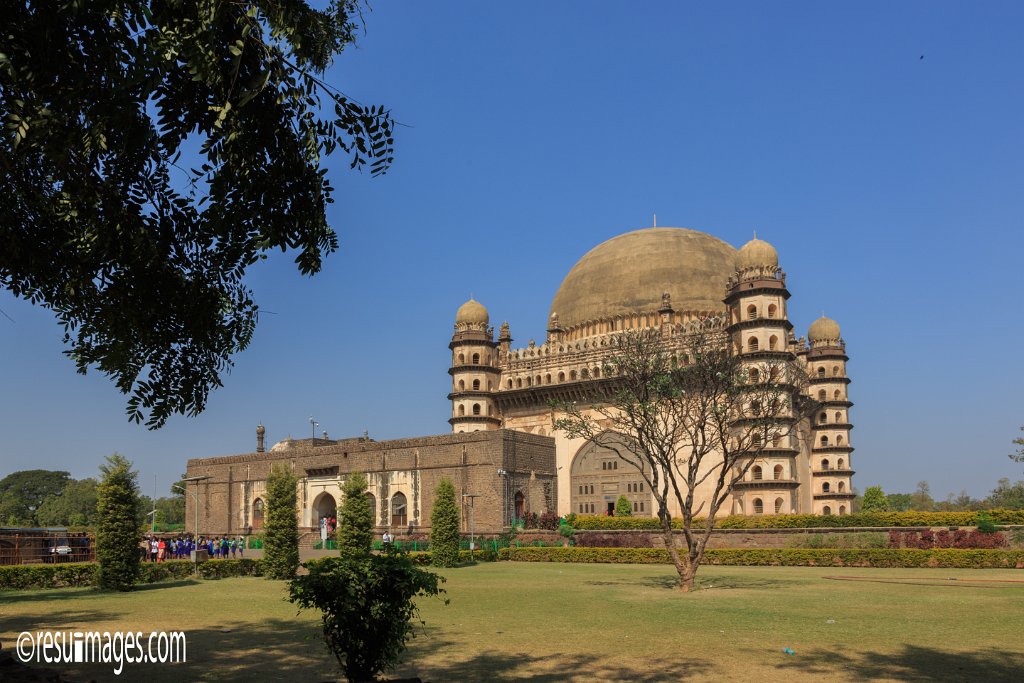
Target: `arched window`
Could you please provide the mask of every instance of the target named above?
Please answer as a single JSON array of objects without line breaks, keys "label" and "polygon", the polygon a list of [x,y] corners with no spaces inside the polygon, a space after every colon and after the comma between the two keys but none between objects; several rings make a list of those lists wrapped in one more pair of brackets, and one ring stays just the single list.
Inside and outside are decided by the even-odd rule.
[{"label": "arched window", "polygon": [[757,308],[753,303],[747,307],[747,315],[748,319],[756,319],[758,316],[757,312]]},{"label": "arched window", "polygon": [[755,498],[753,502],[753,508],[754,514],[763,514],[764,511],[762,498]]},{"label": "arched window", "polygon": [[840,457],[837,462],[837,469],[841,469],[840,470],[844,469],[844,460]]},{"label": "arched window", "polygon": [[472,414],[475,415],[480,415],[481,413],[481,409],[480,404],[476,403],[474,403],[472,409]]},{"label": "arched window", "polygon": [[841,434],[836,437],[836,441],[837,445],[842,445],[844,440],[844,438]]},{"label": "arched window", "polygon": [[781,464],[777,464],[773,470],[773,478],[776,480],[781,480],[783,477],[783,467]]},{"label": "arched window", "polygon": [[516,378],[516,387],[521,389],[523,385],[521,377],[517,377],[519,378]]},{"label": "arched window", "polygon": [[595,367],[593,370],[593,376],[598,379],[601,375],[601,371],[599,367]]},{"label": "arched window", "polygon": [[374,495],[370,492],[366,492],[365,496],[366,495],[371,516],[371,521],[373,526],[377,526],[378,520],[378,516],[379,512],[377,509],[376,499]]},{"label": "arched window", "polygon": [[751,368],[749,371],[749,376],[750,382],[755,383],[760,380],[760,371],[756,368]]},{"label": "arched window", "polygon": [[565,381],[565,376],[564,372],[559,372],[558,377],[558,382],[560,383]]},{"label": "arched window", "polygon": [[570,380],[576,380],[577,378],[577,374],[576,370],[571,370],[570,373]]},{"label": "arched window", "polygon": [[821,469],[824,470],[829,470],[830,468],[828,459],[822,459],[821,462]]},{"label": "arched window", "polygon": [[827,413],[823,412],[819,414],[819,418],[818,420],[819,424],[825,424],[827,421]]},{"label": "arched window", "polygon": [[829,444],[829,440],[827,435],[823,435],[822,437],[821,435],[820,442],[821,446],[828,446]]},{"label": "arched window", "polygon": [[507,387],[508,389],[512,389],[513,387],[513,381],[511,378],[507,380]]},{"label": "arched window", "polygon": [[522,492],[517,491],[514,497],[515,517],[517,519],[523,519],[525,515],[525,499]]},{"label": "arched window", "polygon": [[833,366],[833,376],[839,376],[840,372],[840,370],[839,366]]},{"label": "arched window", "polygon": [[465,384],[464,380],[459,380],[458,387],[460,391],[464,391],[465,389]]},{"label": "arched window", "polygon": [[255,529],[259,529],[263,527],[264,521],[264,502],[259,497],[253,502],[252,515],[252,527]]},{"label": "arched window", "polygon": [[769,304],[767,311],[767,317],[770,319],[774,319],[777,314],[777,306],[774,304]]},{"label": "arched window", "polygon": [[588,379],[589,377],[589,368],[583,368],[581,371],[581,378],[584,379]]},{"label": "arched window", "polygon": [[824,482],[822,485],[822,489],[823,493],[827,493],[831,492],[830,482]]},{"label": "arched window", "polygon": [[781,514],[784,503],[784,499],[780,497],[775,500],[774,505],[774,512],[777,514]]},{"label": "arched window", "polygon": [[838,389],[834,391],[834,400],[840,400],[840,389],[839,391]]},{"label": "arched window", "polygon": [[750,408],[751,414],[756,416],[761,414],[762,410],[760,401],[755,399],[751,401]]},{"label": "arched window", "polygon": [[775,350],[778,342],[778,340],[777,336],[773,335],[769,338],[769,350]]},{"label": "arched window", "polygon": [[475,392],[476,391],[480,389],[480,380],[478,379],[474,379],[472,383],[472,388]]},{"label": "arched window", "polygon": [[529,375],[526,379],[527,387],[532,386],[532,377],[529,377]]},{"label": "arched window", "polygon": [[818,377],[822,378],[826,376],[826,372],[824,367],[819,367],[818,370]]},{"label": "arched window", "polygon": [[752,336],[748,340],[748,351],[753,352],[758,351],[758,342],[757,338]]},{"label": "arched window", "polygon": [[772,446],[776,448],[780,447],[781,443],[781,436],[776,432],[772,434]]},{"label": "arched window", "polygon": [[545,377],[545,382],[546,384],[550,384],[552,380],[551,377],[552,377],[551,374],[546,374]]},{"label": "arched window", "polygon": [[762,469],[760,465],[755,465],[752,469],[752,476],[754,480],[761,480],[763,477]]},{"label": "arched window", "polygon": [[540,375],[535,376],[535,382],[533,383],[538,386],[542,384],[542,379]]},{"label": "arched window", "polygon": [[465,363],[465,357],[463,353],[459,353],[458,357],[458,361],[460,365]]},{"label": "arched window", "polygon": [[837,411],[835,414],[835,422],[837,423],[841,423],[842,421],[842,413]]},{"label": "arched window", "polygon": [[464,416],[465,414],[465,406],[460,404],[458,407],[458,415],[460,416]]},{"label": "arched window", "polygon": [[837,483],[837,489],[840,493],[844,492],[845,488],[845,483],[841,481]]},{"label": "arched window", "polygon": [[479,365],[480,357],[479,353],[474,353],[472,356],[472,364],[475,365]]},{"label": "arched window", "polygon": [[818,400],[824,402],[826,399],[826,391],[823,389],[818,391]]},{"label": "arched window", "polygon": [[846,510],[845,506],[840,506],[839,511],[839,515],[844,515],[846,514]]},{"label": "arched window", "polygon": [[407,504],[406,496],[400,492],[394,495],[391,500],[391,527],[402,527],[408,525]]},{"label": "arched window", "polygon": [[831,515],[831,510],[830,506],[825,506],[823,509],[823,514],[827,516],[827,515]]},{"label": "arched window", "polygon": [[762,442],[760,434],[753,434],[751,441],[753,448],[760,448]]}]

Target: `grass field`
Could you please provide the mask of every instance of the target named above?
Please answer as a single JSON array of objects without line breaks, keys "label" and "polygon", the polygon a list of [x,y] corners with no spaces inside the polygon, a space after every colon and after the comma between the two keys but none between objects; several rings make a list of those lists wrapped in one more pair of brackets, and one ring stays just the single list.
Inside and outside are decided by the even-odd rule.
[{"label": "grass field", "polygon": [[[420,675],[425,681],[698,680],[869,680],[1019,681],[1024,679],[1024,571],[997,570],[711,567],[701,570],[702,591],[686,596],[672,590],[672,568],[647,565],[582,565],[502,562],[444,571],[450,605],[432,599],[421,604],[426,623],[394,676]],[[297,612],[285,599],[284,584],[253,578],[155,584],[126,595],[74,589],[0,593],[0,639],[7,650],[20,631],[42,629],[183,630],[188,638],[187,664],[130,666],[117,678],[106,665],[67,670],[81,679],[136,681],[337,680],[336,665],[318,638],[318,614]]]}]

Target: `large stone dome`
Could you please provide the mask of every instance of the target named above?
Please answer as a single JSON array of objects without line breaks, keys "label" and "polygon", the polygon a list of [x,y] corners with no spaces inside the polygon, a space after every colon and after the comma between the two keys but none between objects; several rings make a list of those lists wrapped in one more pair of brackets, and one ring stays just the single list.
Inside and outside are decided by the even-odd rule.
[{"label": "large stone dome", "polygon": [[549,314],[557,314],[559,325],[566,329],[583,322],[636,312],[658,310],[663,292],[670,293],[672,307],[677,311],[719,311],[725,308],[723,302],[727,280],[735,270],[736,248],[709,234],[690,229],[658,227],[631,232],[605,241],[592,249],[570,270],[556,294]]}]

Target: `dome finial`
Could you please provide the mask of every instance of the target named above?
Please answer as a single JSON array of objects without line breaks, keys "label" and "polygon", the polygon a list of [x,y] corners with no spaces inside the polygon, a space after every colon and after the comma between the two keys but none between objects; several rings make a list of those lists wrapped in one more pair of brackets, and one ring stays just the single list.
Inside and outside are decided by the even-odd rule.
[{"label": "dome finial", "polygon": [[651,227],[657,227],[657,217],[655,212],[653,215],[653,226]]},{"label": "dome finial", "polygon": [[753,239],[757,240],[757,232],[755,228],[753,231]]}]

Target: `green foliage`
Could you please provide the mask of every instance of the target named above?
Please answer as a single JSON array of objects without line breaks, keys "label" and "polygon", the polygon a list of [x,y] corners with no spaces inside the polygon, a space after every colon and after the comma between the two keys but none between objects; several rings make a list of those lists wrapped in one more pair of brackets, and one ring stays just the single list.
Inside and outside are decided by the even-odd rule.
[{"label": "green foliage", "polygon": [[983,533],[990,534],[997,532],[999,530],[990,515],[986,512],[982,512],[977,515],[976,527],[978,531]]},{"label": "green foliage", "polygon": [[[94,563],[59,563],[57,564],[0,566],[0,590],[48,589],[68,587],[96,587],[98,566]],[[246,559],[233,560],[215,560],[199,563],[199,574],[202,578],[215,579],[237,576],[262,576],[262,560]],[[195,564],[187,560],[173,560],[161,563],[145,563],[140,565],[138,583],[149,584],[167,580],[188,578],[193,575]]]},{"label": "green foliage", "polygon": [[96,558],[99,564],[97,575],[97,585],[102,588],[123,591],[129,591],[138,579],[140,562],[139,547],[141,535],[137,517],[139,498],[136,472],[132,470],[132,464],[124,457],[115,453],[107,458],[105,464],[100,468],[102,477],[97,488],[98,503],[97,511]]},{"label": "green foliage", "polygon": [[264,570],[267,577],[273,579],[290,579],[294,576],[299,564],[297,517],[296,513],[297,479],[288,467],[282,464],[275,464],[267,480],[267,496],[263,534],[264,538]]},{"label": "green foliage", "polygon": [[[59,495],[70,481],[70,473],[63,471],[35,470],[24,470],[14,472],[0,480],[0,525],[36,527],[41,525],[37,515],[38,510],[48,498]],[[0,284],[2,284],[2,270],[0,270]]]},{"label": "green foliage", "polygon": [[437,595],[443,591],[440,586],[444,579],[430,572],[416,567],[411,559],[401,554],[390,553],[385,555],[349,555],[328,558],[304,564],[309,574],[296,577],[290,584],[290,600],[305,609],[319,609],[322,613],[322,625],[325,643],[337,659],[343,673],[349,681],[369,681],[396,664],[408,641],[414,635],[411,620],[418,614],[413,598]]},{"label": "green foliage", "polygon": [[996,487],[986,500],[986,507],[995,508],[1001,508],[1024,509],[1024,481],[1018,481],[1011,485],[1009,478],[1000,478]]},{"label": "green foliage", "polygon": [[430,546],[433,566],[444,567],[453,567],[459,562],[460,523],[460,511],[456,501],[454,486],[448,478],[443,478],[439,483],[436,491],[431,519]]},{"label": "green foliage", "polygon": [[[1012,443],[1018,447],[1013,454],[1009,454],[1009,458],[1017,462],[1024,462],[1024,436],[1012,440]],[[1020,431],[1024,433],[1024,425],[1020,425]]]},{"label": "green foliage", "polygon": [[257,320],[257,307],[243,279],[247,268],[274,250],[296,250],[295,264],[304,275],[319,272],[323,257],[337,249],[337,237],[325,218],[333,193],[323,159],[340,148],[355,168],[384,174],[393,158],[392,120],[382,107],[360,105],[321,80],[329,64],[357,35],[361,10],[358,0],[333,0],[326,9],[314,9],[306,2],[154,2],[142,0],[37,3],[33,0],[12,0],[3,4],[4,40],[0,61],[1,160],[0,287],[53,311],[64,328],[65,351],[80,373],[94,367],[111,378],[128,399],[128,418],[156,429],[174,414],[196,415],[232,365],[231,356],[249,345]]},{"label": "green foliage", "polygon": [[905,493],[894,493],[886,495],[887,508],[881,508],[884,510],[899,511],[901,512],[910,510],[912,506],[912,495]]},{"label": "green foliage", "polygon": [[[869,512],[847,515],[774,515],[752,516],[731,515],[720,519],[716,522],[716,527],[726,529],[794,529],[868,527],[951,526],[976,526],[977,513],[969,511],[961,512],[931,512],[909,511],[905,512]],[[573,523],[576,530],[644,529],[649,530],[660,530],[660,521],[651,517],[635,517],[629,518],[581,515],[575,518]],[[1024,509],[992,509],[987,511],[994,523],[1005,525],[1024,525]],[[672,523],[673,528],[682,528],[681,520],[675,519]],[[693,525],[699,529],[704,520],[696,518]]]},{"label": "green foliage", "polygon": [[[811,549],[776,548],[772,549],[707,549],[704,563],[714,565],[778,566],[840,566],[901,568],[924,567],[977,568],[1024,568],[1024,551],[1017,550],[911,549]],[[594,548],[523,547],[519,548],[504,548],[499,551],[499,560],[535,562],[607,563],[630,564],[667,564],[671,562],[666,550],[659,548]]]},{"label": "green foliage", "polygon": [[861,507],[862,512],[883,512],[889,510],[887,498],[881,486],[871,486],[866,489],[863,496]]},{"label": "green foliage", "polygon": [[615,516],[620,517],[632,517],[632,505],[629,499],[624,495],[620,495],[616,503],[615,510]]},{"label": "green foliage", "polygon": [[374,517],[367,493],[367,479],[360,473],[354,473],[348,477],[343,488],[343,502],[338,514],[338,524],[336,535],[338,549],[341,554],[349,554],[364,555],[370,553],[373,537],[372,530]]},{"label": "green foliage", "polygon": [[58,526],[81,527],[94,525],[97,509],[98,496],[97,491],[98,484],[96,480],[92,478],[69,481],[59,494],[47,497],[37,511],[37,518],[40,526]]}]

